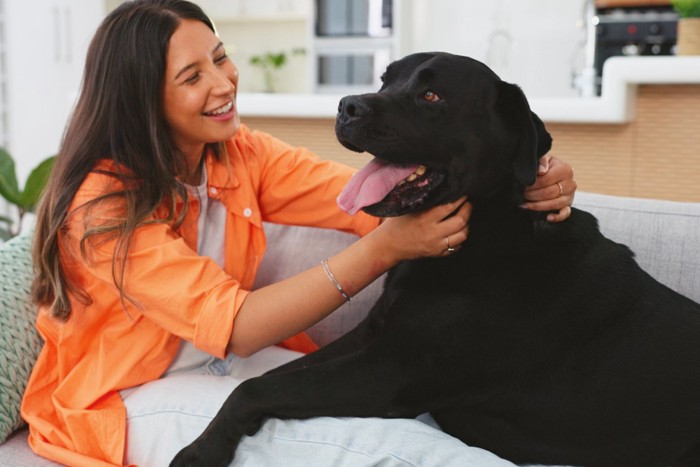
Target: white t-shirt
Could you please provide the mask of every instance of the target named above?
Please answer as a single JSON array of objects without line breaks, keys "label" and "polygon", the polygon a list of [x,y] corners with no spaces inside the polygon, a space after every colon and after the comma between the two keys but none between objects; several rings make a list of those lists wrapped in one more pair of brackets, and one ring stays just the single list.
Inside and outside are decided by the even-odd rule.
[{"label": "white t-shirt", "polygon": [[[202,167],[202,181],[198,186],[187,185],[188,190],[199,199],[200,209],[198,219],[198,238],[197,251],[199,255],[211,257],[222,269],[224,266],[225,242],[225,223],[227,212],[225,206],[217,199],[209,198],[208,192],[206,166]],[[179,351],[164,376],[173,372],[189,370],[203,365],[213,358],[210,354],[195,348],[191,342],[182,339]]]}]

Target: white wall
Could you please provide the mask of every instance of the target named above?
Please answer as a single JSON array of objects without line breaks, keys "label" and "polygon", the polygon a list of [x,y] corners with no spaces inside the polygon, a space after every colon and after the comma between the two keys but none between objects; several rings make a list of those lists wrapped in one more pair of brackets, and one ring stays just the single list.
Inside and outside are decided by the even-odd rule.
[{"label": "white wall", "polygon": [[574,67],[581,67],[583,60],[582,42],[586,34],[578,26],[585,0],[403,0],[403,13],[401,33],[401,55],[421,51],[443,51],[470,56],[487,64],[505,80],[519,84],[530,97],[555,97],[576,96],[577,92],[571,86],[571,74]]},{"label": "white wall", "polygon": [[8,123],[8,149],[15,159],[19,181],[22,186],[30,171],[43,159],[57,152],[65,125],[79,88],[87,45],[104,13],[103,1],[95,0],[5,0],[5,28]]}]

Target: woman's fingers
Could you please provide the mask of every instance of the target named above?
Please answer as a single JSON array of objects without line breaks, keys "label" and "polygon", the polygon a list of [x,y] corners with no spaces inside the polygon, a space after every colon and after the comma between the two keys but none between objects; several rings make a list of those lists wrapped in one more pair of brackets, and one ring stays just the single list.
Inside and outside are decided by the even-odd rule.
[{"label": "woman's fingers", "polygon": [[445,226],[447,232],[444,238],[444,251],[442,251],[442,255],[449,255],[460,249],[463,243],[467,240],[469,231],[468,221],[471,214],[472,208],[471,203],[464,202],[452,218],[447,219],[442,223],[447,223]]},{"label": "woman's fingers", "polygon": [[550,222],[560,222],[566,220],[571,214],[571,207],[567,205],[561,209],[558,212],[554,212],[547,215],[547,220]]},{"label": "woman's fingers", "polygon": [[555,211],[555,213],[550,213],[547,218],[550,222],[559,222],[568,218],[571,213],[571,206],[573,202],[577,185],[574,179],[573,168],[568,164],[554,157],[543,156],[540,160],[540,167],[536,182],[525,190],[526,201],[520,207],[537,211]]},{"label": "woman's fingers", "polygon": [[465,204],[467,197],[463,196],[458,199],[454,201],[443,204],[435,207],[426,212],[438,220],[445,220],[461,206]]}]

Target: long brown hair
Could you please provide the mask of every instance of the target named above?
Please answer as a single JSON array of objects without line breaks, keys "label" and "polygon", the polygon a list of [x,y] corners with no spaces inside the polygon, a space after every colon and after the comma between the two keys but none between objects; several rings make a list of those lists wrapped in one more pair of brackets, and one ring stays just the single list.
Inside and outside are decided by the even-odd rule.
[{"label": "long brown hair", "polygon": [[[162,93],[169,40],[183,18],[201,21],[214,31],[213,24],[197,5],[183,0],[136,0],[123,3],[103,20],[89,46],[80,93],[74,112],[67,126],[54,168],[38,210],[33,252],[35,272],[32,294],[36,303],[51,306],[52,315],[65,321],[71,315],[71,304],[67,293],[72,292],[82,303],[90,303],[90,297],[70,280],[63,269],[59,252],[60,232],[66,225],[69,207],[79,187],[101,158],[114,161],[116,169],[107,173],[120,183],[121,188],[90,201],[84,207],[95,206],[106,200],[119,198],[124,211],[98,226],[88,226],[81,240],[81,249],[85,258],[86,239],[99,234],[117,239],[112,265],[113,278],[124,301],[123,278],[128,250],[135,229],[147,221],[157,208],[166,205],[167,214],[160,220],[178,225],[186,212],[175,212],[175,202],[186,198],[186,188],[176,177],[185,170],[185,160],[175,145],[164,115]],[[220,158],[222,144],[206,145]]]}]

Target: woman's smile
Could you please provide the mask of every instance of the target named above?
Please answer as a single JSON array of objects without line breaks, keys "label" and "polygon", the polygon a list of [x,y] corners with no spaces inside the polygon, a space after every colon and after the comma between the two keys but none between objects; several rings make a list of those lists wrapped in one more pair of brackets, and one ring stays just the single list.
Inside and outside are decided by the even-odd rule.
[{"label": "woman's smile", "polygon": [[204,112],[203,115],[207,117],[213,117],[217,119],[229,119],[233,117],[234,107],[234,103],[235,102],[231,101],[211,111]]}]

